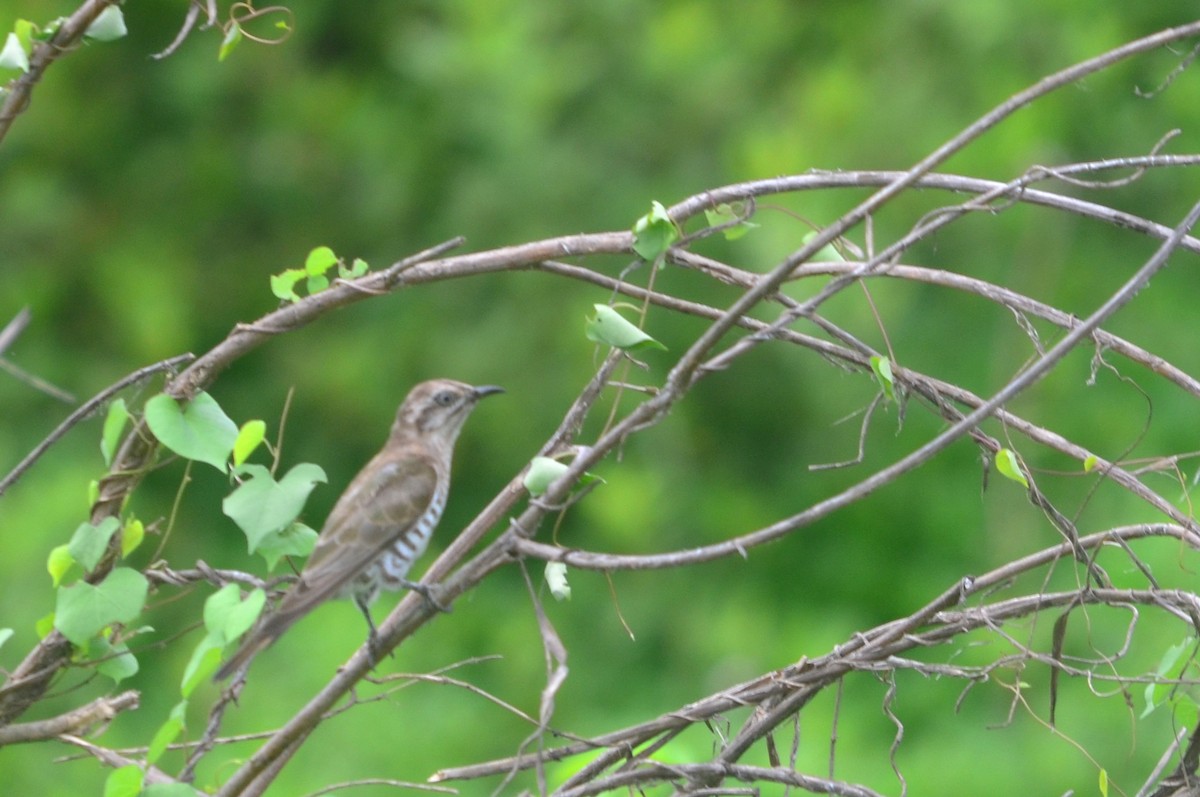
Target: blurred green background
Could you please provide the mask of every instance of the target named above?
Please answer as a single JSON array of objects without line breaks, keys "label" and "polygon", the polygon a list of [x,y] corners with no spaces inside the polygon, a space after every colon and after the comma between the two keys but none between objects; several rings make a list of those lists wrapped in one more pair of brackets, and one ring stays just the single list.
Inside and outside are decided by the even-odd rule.
[{"label": "blurred green background", "polygon": [[[245,43],[218,65],[219,31],[199,32],[163,62],[148,58],[172,41],[185,3],[128,3],[128,39],[83,47],[53,67],[0,149],[0,322],[29,305],[34,320],[7,358],[83,399],[147,363],[213,346],[234,326],[274,309],[267,279],[323,244],[377,267],[461,233],[471,251],[580,231],[627,229],[655,198],[667,204],[720,184],[816,169],[904,169],[1001,100],[1050,72],[1185,19],[1171,3],[1124,3],[1092,11],[1062,0],[835,2],[326,2],[294,0],[295,34],[279,47]],[[598,734],[669,711],[729,684],[828,650],[863,629],[913,611],[957,580],[1058,540],[1017,486],[994,476],[983,492],[978,451],[962,442],[901,483],[749,557],[678,571],[615,575],[619,614],[602,575],[573,573],[574,600],[547,607],[572,657],[553,724],[576,734]],[[439,548],[537,451],[597,362],[582,318],[607,292],[524,271],[428,285],[347,308],[240,360],[211,390],[235,420],[266,418],[274,435],[288,390],[294,390],[282,462],[319,462],[330,476],[305,515],[317,527],[346,482],[383,441],[397,402],[412,383],[436,375],[507,386],[509,394],[483,406],[465,430]],[[608,482],[568,515],[559,536],[566,545],[625,552],[672,551],[747,532],[799,511],[916,448],[942,425],[917,405],[876,416],[862,466],[810,473],[808,466],[853,457],[859,421],[837,422],[872,399],[873,382],[783,345],[764,347],[699,385],[693,397],[598,470]],[[1098,766],[1132,795],[1172,733],[1166,711],[1139,722],[1117,689],[1063,684],[1057,735],[1045,727],[1048,673],[1035,665],[973,688],[900,673],[894,710],[906,729],[895,761],[915,794],[1097,793]],[[1008,180],[1030,166],[1146,153],[1167,130],[1183,129],[1169,151],[1196,152],[1200,113],[1194,71],[1149,100],[1134,93],[1159,86],[1181,55],[1164,50],[1120,65],[1022,111],[950,163],[946,170]],[[422,780],[435,770],[514,753],[531,729],[491,704],[452,687],[417,685],[325,724],[268,793],[293,796],[356,777]],[[1046,211],[1024,208],[954,224],[904,258],[999,282],[1085,316],[1154,251],[1155,241]],[[16,629],[0,656],[10,670],[35,641],[34,623],[54,606],[44,558],[85,517],[87,484],[103,472],[96,419],[76,429],[0,500],[0,626]],[[1012,408],[1109,457],[1196,451],[1191,397],[1128,363],[1086,388],[1091,352],[1081,351]],[[400,649],[381,671],[424,672],[477,656],[502,656],[454,672],[536,715],[544,654],[519,570],[506,568]],[[987,395],[1034,353],[1009,312],[940,289],[875,282],[872,291],[900,362]],[[246,734],[282,723],[362,640],[362,622],[349,604],[324,607],[261,657],[225,731]],[[196,631],[173,642],[195,620],[203,593],[158,592],[140,674],[125,685],[143,691],[141,710],[117,719],[100,743],[143,746],[168,713]],[[1181,256],[1109,327],[1194,372],[1195,259]],[[161,555],[175,566],[256,567],[218,503],[228,488],[215,471],[197,466]],[[887,753],[896,729],[880,708],[887,686],[867,673],[849,677],[840,708],[836,776],[898,794]],[[754,235],[704,251],[761,271],[798,246],[808,228],[783,210],[826,224],[866,194],[840,190],[769,200]],[[71,748],[48,744],[0,749],[0,789],[6,794],[99,794],[105,771],[91,760],[57,763]],[[71,408],[0,372],[0,470],[7,470],[67,414]],[[1111,192],[1064,189],[1172,225],[1197,198],[1200,178],[1174,169]],[[1043,487],[1088,531],[1157,517],[1123,493],[1047,474]],[[833,694],[804,711],[799,761],[804,772],[826,774]],[[646,355],[655,382],[704,325],[652,310],[648,327],[671,351]],[[1144,619],[1126,673],[1147,672],[1187,630],[1176,621]],[[874,224],[881,245],[951,197],[923,191],[889,206]],[[145,521],[170,515],[183,468],[154,472],[131,507]],[[1195,557],[1168,542],[1138,548],[1163,583],[1191,586]],[[882,347],[870,310],[855,289],[824,308],[831,319]],[[0,31],[19,17],[41,22],[74,9],[71,3],[0,0]],[[1098,610],[1076,643],[1116,651],[1126,617]],[[737,294],[667,270],[658,286],[725,307]],[[1014,651],[992,636],[929,656],[979,664]],[[255,748],[250,743],[212,754],[197,783],[215,784]],[[46,700],[26,720],[62,712],[107,688],[95,682]],[[717,738],[689,733],[665,757],[703,761]],[[1078,469],[1025,443],[1020,449],[1034,467]],[[1009,630],[1046,648],[1050,619]],[[1182,489],[1165,477],[1150,484],[1182,503]],[[1113,559],[1113,573],[1139,584],[1128,560]],[[464,794],[490,794],[496,780],[462,785]],[[626,260],[588,263],[615,276]],[[504,791],[535,786],[523,775]]]}]

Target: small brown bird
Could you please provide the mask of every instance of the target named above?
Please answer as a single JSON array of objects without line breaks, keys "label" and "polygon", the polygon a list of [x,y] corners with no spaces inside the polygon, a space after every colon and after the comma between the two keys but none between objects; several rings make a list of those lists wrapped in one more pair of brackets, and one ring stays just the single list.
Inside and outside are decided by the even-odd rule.
[{"label": "small brown bird", "polygon": [[368,608],[382,589],[419,588],[405,578],[414,561],[424,552],[446,504],[454,444],[465,421],[479,399],[504,391],[496,386],[475,387],[453,380],[434,380],[415,385],[401,405],[387,441],[382,450],[358,473],[334,506],[296,585],[287,592],[277,607],[251,631],[238,650],[219,670],[214,679],[223,680],[248,662],[315,607],[332,597],[351,597],[366,616],[373,645],[376,633]]}]

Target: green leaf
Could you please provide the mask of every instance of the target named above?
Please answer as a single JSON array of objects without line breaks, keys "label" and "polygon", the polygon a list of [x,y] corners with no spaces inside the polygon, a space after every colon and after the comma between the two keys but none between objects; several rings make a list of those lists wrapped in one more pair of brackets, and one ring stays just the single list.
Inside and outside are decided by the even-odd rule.
[{"label": "green leaf", "polygon": [[339,276],[344,279],[354,279],[364,275],[369,269],[368,263],[360,258],[355,258],[349,268],[342,266],[339,262]]},{"label": "green leaf", "polygon": [[55,614],[52,612],[35,621],[35,631],[40,639],[44,639],[54,628],[55,622]]},{"label": "green leaf", "polygon": [[183,409],[171,396],[158,394],[145,403],[145,418],[155,436],[169,449],[186,458],[207,463],[224,472],[238,434],[238,428],[209,394],[200,391]]},{"label": "green leaf", "polygon": [[[523,484],[533,497],[543,495],[552,482],[568,470],[568,465],[554,459],[540,456],[534,457],[523,479]],[[602,479],[594,474],[586,472],[578,479],[578,484],[582,486]]]},{"label": "green leaf", "polygon": [[1085,473],[1089,473],[1093,471],[1098,464],[1099,460],[1095,455],[1089,455],[1084,459],[1083,468]]},{"label": "green leaf", "polygon": [[266,595],[262,589],[257,588],[253,590],[243,599],[237,584],[227,584],[207,599],[204,608],[204,623],[209,635],[222,645],[235,641],[251,627],[260,615],[265,604]]},{"label": "green leaf", "polygon": [[190,697],[196,688],[206,682],[216,671],[220,666],[222,651],[224,647],[217,639],[210,635],[203,638],[194,651],[185,669],[181,682],[181,695],[186,698]]},{"label": "green leaf", "polygon": [[103,793],[103,797],[137,797],[141,791],[144,777],[141,768],[135,764],[131,764],[113,770],[106,779]]},{"label": "green leaf", "polygon": [[1155,672],[1158,682],[1152,681],[1146,684],[1144,691],[1144,697],[1146,706],[1139,718],[1145,718],[1167,699],[1175,688],[1172,684],[1161,681],[1178,680],[1182,675],[1182,667],[1177,671],[1176,666],[1185,652],[1193,646],[1196,640],[1190,638],[1186,638],[1179,643],[1168,647],[1161,658]]},{"label": "green leaf", "polygon": [[52,549],[48,557],[47,569],[52,578],[52,585],[57,588],[63,581],[70,569],[76,562],[70,553],[68,545],[64,544]]},{"label": "green leaf", "polygon": [[126,568],[116,568],[98,585],[81,582],[58,590],[54,622],[54,627],[75,645],[82,645],[110,624],[129,622],[138,616],[143,609],[148,591],[148,582],[140,572]]},{"label": "green leaf", "polygon": [[21,46],[27,53],[32,51],[33,42],[38,33],[37,26],[31,21],[24,19],[17,19],[13,28],[13,32]]},{"label": "green leaf", "polygon": [[568,470],[568,465],[547,457],[538,456],[533,459],[523,479],[523,484],[530,494],[536,497],[544,494],[552,482]]},{"label": "green leaf", "polygon": [[670,218],[664,206],[659,201],[653,201],[650,212],[636,221],[633,227],[634,242],[633,247],[635,252],[646,261],[653,262],[665,253],[673,243],[681,237],[680,229]]},{"label": "green leaf", "polygon": [[103,636],[98,636],[89,641],[89,659],[98,662],[97,669],[99,673],[108,677],[117,683],[136,674],[139,670],[139,664],[136,658],[129,650],[127,645],[123,642],[113,644]]},{"label": "green leaf", "polygon": [[1023,472],[1019,461],[1015,453],[1011,449],[1003,448],[998,451],[996,458],[997,467],[1000,473],[1006,477],[1028,488],[1029,484]]},{"label": "green leaf", "polygon": [[106,466],[111,464],[113,456],[121,440],[122,433],[130,417],[124,399],[117,399],[111,403],[108,409],[103,426],[101,445],[101,450]]},{"label": "green leaf", "polygon": [[30,67],[27,52],[22,46],[16,33],[9,33],[6,37],[3,48],[0,48],[0,69],[15,69],[27,73]]},{"label": "green leaf", "polygon": [[269,570],[274,570],[280,559],[286,556],[306,557],[312,552],[318,537],[318,532],[300,522],[294,522],[286,528],[274,533],[269,534],[259,542],[256,551],[266,561]]},{"label": "green leaf", "polygon": [[[832,243],[828,243],[814,254],[809,260],[809,262],[843,262],[845,259]],[[818,231],[813,230],[802,238],[802,243],[806,245],[810,242],[818,235]]]},{"label": "green leaf", "polygon": [[196,797],[198,791],[189,784],[180,782],[167,782],[165,783],[157,783],[147,786],[142,792],[140,797]]},{"label": "green leaf", "polygon": [[148,765],[156,762],[171,743],[176,739],[186,726],[186,713],[188,704],[186,699],[174,705],[167,720],[156,731],[151,741],[146,754],[146,761]]},{"label": "green leaf", "polygon": [[87,491],[87,503],[89,507],[95,504],[99,497],[99,481],[94,479],[89,481]]},{"label": "green leaf", "polygon": [[223,62],[240,42],[243,35],[240,26],[233,22],[225,33],[220,46],[218,56],[218,62]]},{"label": "green leaf", "polygon": [[571,596],[571,589],[567,580],[567,567],[564,562],[547,562],[545,569],[545,578],[552,595],[559,601],[569,600]]},{"label": "green leaf", "polygon": [[289,269],[270,277],[270,285],[273,294],[281,300],[292,302],[298,302],[300,298],[295,291],[295,285],[301,280],[308,276],[303,269]]},{"label": "green leaf", "polygon": [[[1200,721],[1200,708],[1197,704],[1193,695],[1187,691],[1179,693],[1180,699],[1176,700],[1172,708],[1172,721],[1175,727],[1186,727],[1195,728]],[[1190,722],[1190,725],[1180,724]]]},{"label": "green leaf", "polygon": [[244,471],[252,475],[222,502],[223,511],[246,533],[250,552],[254,553],[261,540],[268,535],[286,528],[297,518],[316,483],[327,481],[324,471],[316,464],[302,463],[292,468],[279,482],[275,481],[267,469],[259,465],[246,465]]},{"label": "green leaf", "polygon": [[1098,783],[1100,792],[1103,797],[1108,797],[1109,791],[1107,769],[1101,768],[1099,772],[1099,778]]},{"label": "green leaf", "polygon": [[708,226],[715,227],[728,224],[734,225],[727,228],[723,231],[724,238],[730,241],[737,240],[759,225],[742,218],[746,210],[744,201],[735,203],[722,203],[713,208],[704,210]]},{"label": "green leaf", "polygon": [[122,558],[126,557],[138,547],[144,539],[145,533],[144,524],[139,520],[135,518],[131,518],[126,523],[122,532],[121,546],[122,550]]},{"label": "green leaf", "polygon": [[323,275],[332,267],[338,263],[338,258],[329,246],[321,246],[313,249],[308,255],[306,259],[304,268],[307,275],[312,276],[318,276]]},{"label": "green leaf", "polygon": [[622,316],[613,308],[603,304],[594,304],[595,315],[587,320],[585,331],[586,337],[592,341],[630,351],[635,351],[647,348],[666,350],[665,346],[647,334]]},{"label": "green leaf", "polygon": [[63,24],[67,21],[67,17],[58,17],[40,26],[32,26],[36,29],[35,38],[42,41],[48,41],[56,34]]},{"label": "green leaf", "polygon": [[263,420],[251,420],[242,425],[239,431],[233,447],[233,463],[235,467],[240,467],[254,450],[262,443],[265,437],[266,425]]},{"label": "green leaf", "polygon": [[12,628],[0,628],[0,647],[2,647],[7,640],[11,638],[14,632]]},{"label": "green leaf", "polygon": [[112,537],[120,527],[120,522],[118,518],[110,516],[104,519],[98,527],[87,522],[81,523],[73,535],[68,545],[68,551],[72,559],[79,564],[84,570],[89,571],[97,565],[105,552]]},{"label": "green leaf", "polygon": [[870,362],[873,371],[884,393],[888,400],[894,401],[894,380],[890,360],[884,357],[872,356]]},{"label": "green leaf", "polygon": [[85,37],[100,42],[109,42],[122,38],[128,34],[122,10],[116,4],[107,7],[98,15],[85,32]]},{"label": "green leaf", "polygon": [[306,289],[309,295],[314,295],[328,288],[329,284],[329,279],[323,275],[318,276],[310,276],[306,282]]}]

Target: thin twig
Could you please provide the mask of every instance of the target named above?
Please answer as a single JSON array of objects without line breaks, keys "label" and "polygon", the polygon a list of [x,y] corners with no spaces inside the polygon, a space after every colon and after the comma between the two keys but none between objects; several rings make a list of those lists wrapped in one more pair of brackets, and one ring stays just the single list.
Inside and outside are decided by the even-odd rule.
[{"label": "thin twig", "polygon": [[179,366],[194,359],[192,354],[184,354],[158,362],[135,371],[103,390],[81,405],[62,422],[0,481],[0,496],[19,479],[48,449],[76,425],[90,416],[100,407],[117,393],[160,372],[176,370]]}]

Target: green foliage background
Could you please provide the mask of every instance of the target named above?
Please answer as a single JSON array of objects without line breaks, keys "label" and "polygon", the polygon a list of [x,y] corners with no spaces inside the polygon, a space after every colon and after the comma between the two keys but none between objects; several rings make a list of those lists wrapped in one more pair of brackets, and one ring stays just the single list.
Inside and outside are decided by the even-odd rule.
[{"label": "green foliage background", "polygon": [[[1183,20],[1168,3],[1111,3],[1101,14],[1061,0],[822,2],[334,2],[295,0],[296,34],[280,47],[245,44],[217,65],[218,31],[197,33],[170,59],[148,60],[175,36],[184,3],[127,3],[128,39],[75,52],[53,68],[0,150],[0,321],[28,304],[35,319],[8,358],[83,398],[143,364],[214,345],[233,327],[273,308],[267,279],[322,243],[378,267],[460,233],[474,250],[584,230],[626,229],[650,206],[725,183],[813,169],[904,169],[994,104],[1051,71]],[[961,577],[1054,542],[1054,532],[1011,483],[980,491],[978,452],[962,443],[903,483],[745,560],[615,578],[626,634],[602,576],[573,573],[574,600],[549,608],[573,658],[555,724],[582,734],[609,731],[839,643],[855,630],[908,613]],[[439,375],[506,386],[510,393],[481,407],[460,444],[455,487],[442,531],[458,528],[529,459],[594,367],[582,320],[604,291],[520,272],[449,282],[362,303],[258,350],[221,378],[212,392],[236,420],[265,417],[274,435],[288,389],[295,389],[282,460],[320,462],[331,482],[317,490],[305,518],[317,527],[343,485],[382,442],[397,402],[413,382]],[[917,445],[938,423],[921,412],[876,421],[861,468],[811,473],[807,466],[851,457],[858,425],[834,422],[871,400],[874,384],[814,358],[768,348],[705,382],[664,424],[636,438],[560,532],[565,543],[598,550],[663,551],[754,529],[848,484]],[[897,708],[907,732],[896,761],[916,793],[1013,794],[1036,782],[1048,793],[1096,793],[1096,766],[1020,709],[1008,724],[1009,692],[979,686],[955,713],[960,686],[901,677]],[[1196,151],[1200,111],[1193,72],[1152,100],[1132,92],[1157,87],[1178,59],[1165,51],[1121,66],[1021,112],[947,167],[953,171],[1006,180],[1032,165],[1145,153],[1170,128],[1184,129],[1172,151]],[[319,731],[270,794],[302,794],[326,783],[368,776],[422,780],[435,769],[513,753],[529,729],[495,707],[453,688],[419,685],[345,715]],[[1082,315],[1129,275],[1156,244],[1077,220],[1021,210],[957,225],[911,257],[997,281]],[[98,419],[76,430],[0,501],[0,623],[17,631],[0,652],[0,666],[12,668],[36,639],[33,624],[53,607],[44,558],[86,515],[86,483],[102,473]],[[543,657],[519,571],[512,567],[423,631],[381,670],[421,672],[475,656],[503,655],[456,672],[535,714]],[[903,363],[987,393],[1031,354],[1010,316],[930,289],[880,284],[874,294]],[[261,658],[228,732],[258,731],[283,721],[363,639],[353,606],[324,607]],[[1114,456],[1145,424],[1145,399],[1104,373],[1095,394],[1081,393],[1089,356],[1083,352],[1017,408]],[[1119,697],[1099,701],[1073,685],[1082,716],[1061,716],[1062,726],[1131,794],[1161,749],[1170,722],[1134,724]],[[210,469],[196,469],[163,554],[173,565],[251,566],[235,528],[217,509],[227,486]],[[1112,325],[1168,359],[1193,370],[1194,263],[1180,263]],[[886,687],[866,675],[850,679],[839,722],[838,775],[897,793],[886,755],[895,729],[879,708]],[[0,790],[13,794],[98,794],[103,773],[94,762],[51,763],[65,745],[0,749]],[[144,690],[141,710],[117,719],[103,741],[142,746],[169,709],[189,644],[147,648],[132,687]],[[0,373],[0,470],[16,462],[70,410]],[[1195,199],[1200,179],[1172,171],[1098,199],[1173,225]],[[1155,400],[1155,422],[1135,454],[1196,449],[1193,416],[1179,395],[1139,372],[1137,381]],[[738,262],[764,268],[796,245],[805,228],[787,215],[766,213],[760,230],[726,249]],[[805,721],[801,766],[824,773],[833,700],[824,698]],[[181,468],[156,472],[137,495],[134,510],[147,521],[170,514]],[[1083,511],[1086,530],[1148,515],[1124,496],[1102,490]],[[163,642],[185,631],[203,596],[158,604],[147,619]],[[786,200],[787,207],[819,223],[833,219],[862,193],[830,192]],[[946,198],[914,195],[877,219],[882,241]],[[0,0],[0,25],[70,13],[71,3]],[[650,331],[677,353],[700,328],[699,322],[651,312]],[[848,294],[829,308],[838,321],[877,343],[868,308]],[[1169,626],[1144,641],[1147,670],[1184,629]],[[1031,703],[1044,716],[1046,673],[1030,670]],[[79,704],[80,691],[40,705],[38,717]],[[708,751],[712,738],[686,736],[679,751]],[[1082,501],[1085,487],[1067,484],[1056,499]],[[689,284],[689,276],[664,272],[662,289]],[[1184,553],[1163,549],[1164,567],[1178,569]],[[719,307],[735,294],[704,287]],[[464,794],[490,794],[490,784],[466,784]],[[657,376],[669,359],[646,354]]]}]

